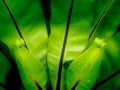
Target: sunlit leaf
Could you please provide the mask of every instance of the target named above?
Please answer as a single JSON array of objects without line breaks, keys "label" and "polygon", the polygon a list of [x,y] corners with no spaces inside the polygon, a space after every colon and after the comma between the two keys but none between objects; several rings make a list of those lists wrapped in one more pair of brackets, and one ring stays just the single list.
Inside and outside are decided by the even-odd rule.
[{"label": "sunlit leaf", "polygon": [[[88,83],[88,86],[85,85],[84,88],[90,89],[94,84],[96,78],[98,78],[95,85],[117,69],[119,67],[120,53],[120,49],[119,45],[120,39],[119,29],[120,21],[120,0],[15,0],[14,1],[8,0],[0,0],[0,41],[4,42],[9,50],[5,49],[0,55],[0,67],[6,67],[0,71],[0,81],[7,85],[5,82],[5,76],[11,73],[15,74],[12,72],[13,66],[10,70],[10,63],[12,67],[12,63],[7,62],[8,58],[4,55],[10,56],[10,52],[14,52],[12,54],[14,58],[12,62],[17,63],[14,70],[18,69],[24,86],[18,89],[22,90],[26,89],[31,90],[32,88],[36,89],[59,90],[69,89],[68,90],[77,88],[75,89],[81,90],[84,84]],[[94,39],[97,37],[103,39],[106,41],[107,46],[104,52],[102,61],[99,57],[101,57],[102,53],[93,51],[96,49],[102,49],[94,46]],[[119,88],[119,81],[114,81],[114,84],[110,82],[110,83],[105,86],[110,89],[108,85],[114,85],[115,89]],[[16,39],[21,37],[25,44],[22,47],[18,39],[16,47],[15,44]],[[83,77],[81,83],[77,78],[78,74],[77,75],[75,69],[81,72],[79,76]],[[98,61],[92,62],[94,57],[90,57],[95,54],[99,55],[98,56]],[[89,65],[85,63],[82,59],[86,58],[87,56],[91,58],[90,60],[86,59],[84,60],[88,61]],[[90,64],[91,68],[87,71],[85,67],[89,67]],[[76,59],[76,63],[73,66],[77,68],[71,68]],[[13,83],[12,78],[8,81]],[[29,51],[25,48],[25,47],[29,47]],[[74,1],[73,6],[70,4]],[[102,63],[102,67],[100,67],[100,63]],[[71,78],[67,79],[69,75]],[[99,69],[100,69],[100,73],[98,74]],[[75,71],[69,71],[73,69]],[[99,88],[102,90],[105,88]],[[2,2],[5,1],[6,4]],[[90,49],[94,47],[91,51]],[[66,74],[69,72],[71,74]],[[89,78],[90,82],[87,80]],[[95,75],[95,78],[92,77]],[[94,73],[91,72],[94,71]]]},{"label": "sunlit leaf", "polygon": [[22,80],[24,87],[25,85],[26,90],[31,90],[29,89],[38,90],[38,88],[41,88],[42,90],[46,90],[47,78],[47,74],[46,69],[39,59],[35,57],[32,53],[33,52],[28,51],[24,46],[24,42],[21,38],[20,40],[17,40],[15,44],[15,47],[13,49],[13,57],[14,57],[18,67]]},{"label": "sunlit leaf", "polygon": [[[101,62],[102,58],[103,50],[102,48],[104,45],[103,41],[100,40],[96,38],[95,43],[88,49],[77,58],[72,62],[67,71],[66,81],[67,85],[67,90],[72,90],[70,89],[75,90],[73,89],[80,90],[89,90],[95,82],[95,81],[97,77]],[[97,42],[97,45],[95,45],[96,44]]]}]

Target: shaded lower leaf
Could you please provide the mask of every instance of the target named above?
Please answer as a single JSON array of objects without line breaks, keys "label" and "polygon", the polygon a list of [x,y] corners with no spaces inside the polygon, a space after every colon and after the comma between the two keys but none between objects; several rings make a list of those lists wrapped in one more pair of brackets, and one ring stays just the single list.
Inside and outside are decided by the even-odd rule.
[{"label": "shaded lower leaf", "polygon": [[120,75],[120,68],[119,70],[113,73],[109,76],[95,85],[93,86],[91,90],[95,90],[99,87],[103,85],[107,82],[115,77],[115,76]]},{"label": "shaded lower leaf", "polygon": [[7,86],[1,82],[0,81],[0,86],[3,90],[3,88],[6,90],[8,90]]},{"label": "shaded lower leaf", "polygon": [[94,41],[95,38],[98,37],[106,39],[110,38],[117,28],[120,22],[120,17],[119,19],[120,14],[118,10],[120,8],[120,4],[119,0],[107,0],[103,1],[99,0],[95,0],[95,1],[92,6],[93,12],[94,19],[93,17],[90,27],[91,25],[91,32],[88,37],[88,42],[85,49],[86,49],[92,45]]},{"label": "shaded lower leaf", "polygon": [[9,71],[7,72],[6,79],[6,87],[4,88],[8,87],[7,88],[6,90],[12,89],[10,90],[17,90],[15,89],[20,90],[21,84],[22,84],[19,73],[16,63],[11,55],[10,51],[7,45],[1,41],[0,42],[0,50],[5,57],[6,57],[8,61],[11,65],[11,67]]},{"label": "shaded lower leaf", "polygon": [[110,8],[114,2],[116,0],[110,0],[107,4],[109,5],[106,5],[106,6],[99,18],[95,25],[94,27],[93,25],[93,29],[92,29],[90,34],[88,38],[88,41],[90,41],[94,33],[102,21],[102,20]]},{"label": "shaded lower leaf", "polygon": [[5,57],[7,58],[11,65],[13,65],[15,63],[10,53],[10,51],[7,45],[0,40],[0,50]]},{"label": "shaded lower leaf", "polygon": [[119,25],[116,30],[113,34],[112,36],[113,36],[119,32],[120,32],[120,25]]},{"label": "shaded lower leaf", "polygon": [[71,64],[73,60],[72,60],[65,62],[63,65],[64,69],[67,70],[70,65]]}]

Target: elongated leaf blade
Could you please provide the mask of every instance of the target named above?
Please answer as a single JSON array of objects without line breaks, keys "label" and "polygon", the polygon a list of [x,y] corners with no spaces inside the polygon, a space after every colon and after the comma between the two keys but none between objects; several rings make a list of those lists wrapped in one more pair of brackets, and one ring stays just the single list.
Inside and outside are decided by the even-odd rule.
[{"label": "elongated leaf blade", "polygon": [[62,74],[62,70],[63,62],[65,51],[67,41],[69,29],[71,17],[73,7],[74,1],[75,0],[72,0],[70,7],[68,18],[66,28],[64,39],[63,45],[62,49],[61,54],[59,65],[58,71],[57,84],[56,90],[60,90],[61,80]]},{"label": "elongated leaf blade", "polygon": [[[33,90],[38,90],[38,88],[41,88],[42,90],[46,90],[47,78],[47,74],[46,69],[39,59],[38,59],[29,51],[25,48],[22,40],[20,40],[18,41],[17,41],[14,48],[13,49],[13,55],[17,64],[21,77],[23,83],[26,89],[26,90],[35,89]],[[17,43],[19,42],[19,44]]]},{"label": "elongated leaf blade", "polygon": [[66,80],[67,86],[67,90],[88,90],[92,87],[95,82],[96,78],[97,78],[101,62],[102,58],[101,60],[102,56],[102,49],[100,48],[94,44],[93,46],[92,46],[83,53],[77,58],[72,62],[67,71],[67,77],[66,75],[67,80],[66,78],[67,82]]},{"label": "elongated leaf blade", "polygon": [[[40,5],[40,1],[34,0],[36,1],[23,0],[25,1],[20,0],[16,0],[13,2],[6,0],[5,0],[11,11],[14,16],[15,21],[16,19],[17,24],[19,27],[20,31],[21,31],[24,38],[30,49],[31,50],[32,50],[35,55],[40,58],[45,56],[46,51],[46,47],[48,38],[47,33],[45,22],[43,12]],[[8,12],[5,7],[5,6],[2,2],[2,0],[1,0],[0,5],[1,10],[0,17],[0,26],[1,24],[0,31],[0,39],[4,41],[9,47],[15,42],[17,38],[20,38],[18,34],[11,18]],[[39,51],[38,47],[40,47],[43,46],[43,48]],[[42,53],[43,56],[39,55]],[[35,43],[37,44],[32,44]],[[34,10],[34,14],[33,12]],[[43,54],[44,52],[44,56]],[[23,4],[20,4],[21,3]]]},{"label": "elongated leaf blade", "polygon": [[[62,47],[64,39],[65,32],[66,26],[70,4],[72,2],[69,2],[69,5],[67,1],[63,3],[64,2],[60,1],[56,4],[55,5],[55,1],[53,1],[51,7],[52,5],[51,11],[52,9],[51,20],[51,35],[49,39],[48,46],[48,61],[47,59],[50,76],[51,82],[52,82],[53,90],[57,89],[56,88],[57,78],[57,69],[59,65],[59,63]],[[64,57],[63,63],[71,61],[84,49],[87,40],[87,36],[88,32],[87,28],[90,28],[89,23],[91,22],[92,16],[91,11],[89,11],[91,6],[93,2],[93,0],[90,0],[88,5],[88,3],[86,2],[88,1],[82,2],[78,0],[75,0],[74,3],[73,9],[71,17],[71,21],[69,29],[70,29],[69,32],[67,43],[66,50]],[[65,87],[66,75],[66,71],[64,67],[62,73],[61,90],[63,90]],[[80,11],[85,8],[84,7],[85,4],[87,4],[87,9],[83,10],[86,12]],[[64,9],[57,8],[58,5],[59,5]],[[80,19],[76,19],[74,16],[76,16],[78,14],[78,16],[77,17]],[[88,18],[86,20],[86,16],[83,16],[87,14]],[[64,14],[59,14],[62,13]],[[82,6],[80,7],[78,6]],[[78,8],[79,7],[79,9],[76,8]],[[77,10],[77,13],[76,11]]]},{"label": "elongated leaf blade", "polygon": [[[18,33],[20,37],[21,38],[25,41],[24,37],[23,36],[20,30],[14,17],[8,6],[5,1],[6,0],[2,0],[4,5],[5,5],[6,8],[14,24]],[[25,42],[25,46],[28,50],[28,47],[26,43],[27,42]]]},{"label": "elongated leaf blade", "polygon": [[103,11],[95,25],[91,31],[90,36],[89,34],[88,41],[89,41],[96,30],[102,21],[104,17],[113,3],[114,3],[115,0],[110,0],[110,1]]},{"label": "elongated leaf blade", "polygon": [[[97,36],[101,38],[110,38],[115,31],[115,28],[116,30],[120,22],[119,14],[120,16],[119,10],[118,12],[117,8],[120,8],[119,5],[118,7],[119,1],[117,0],[108,0],[104,2],[104,5],[102,1],[95,1],[95,3],[93,5],[93,10],[94,16],[93,20],[91,24],[92,27],[91,32],[89,35],[88,39],[88,43],[86,47],[87,48],[91,45],[92,45],[94,38]],[[97,11],[100,10],[100,12]],[[116,11],[115,9],[116,7]]]}]

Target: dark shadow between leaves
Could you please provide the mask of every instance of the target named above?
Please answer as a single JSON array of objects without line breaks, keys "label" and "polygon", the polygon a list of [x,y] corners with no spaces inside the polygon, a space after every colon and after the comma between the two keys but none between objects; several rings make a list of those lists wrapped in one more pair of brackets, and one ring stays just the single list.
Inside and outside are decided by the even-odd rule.
[{"label": "dark shadow between leaves", "polygon": [[46,24],[48,37],[50,36],[51,30],[50,25],[51,11],[51,0],[40,0],[40,2],[43,12]]},{"label": "dark shadow between leaves", "polygon": [[93,86],[91,89],[92,90],[97,90],[97,88],[101,87],[103,85],[107,82],[115,77],[115,76],[120,75],[120,68],[119,70],[110,75],[106,78]]},{"label": "dark shadow between leaves", "polygon": [[1,41],[0,42],[0,50],[2,53],[6,58],[11,65],[11,68],[8,72],[6,76],[6,85],[3,86],[7,86],[5,88],[5,90],[20,90],[21,84],[22,86],[22,80],[21,82],[20,76],[16,63],[12,57],[10,53],[9,49],[7,45]]}]

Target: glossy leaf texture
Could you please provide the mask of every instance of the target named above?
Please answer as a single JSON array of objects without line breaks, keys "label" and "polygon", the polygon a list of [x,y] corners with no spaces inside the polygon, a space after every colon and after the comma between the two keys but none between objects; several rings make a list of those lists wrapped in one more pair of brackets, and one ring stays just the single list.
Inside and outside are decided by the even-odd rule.
[{"label": "glossy leaf texture", "polygon": [[[72,0],[14,0],[15,1],[9,0],[4,0],[8,6],[21,32],[22,36],[24,36],[25,41],[29,48],[29,52],[25,47],[19,48],[13,47],[16,40],[20,38],[20,36],[17,31],[15,26],[5,6],[1,0],[0,3],[0,39],[9,47],[12,53],[14,51],[15,62],[17,63],[19,70],[21,76],[24,83],[25,87],[30,90],[32,87],[36,89],[40,86],[45,89],[45,84],[49,83],[49,78],[52,85],[53,90],[56,90],[57,87],[58,73],[61,55],[63,54],[62,69],[60,84],[60,90],[68,89],[71,88],[71,85],[68,85],[68,77],[67,72],[72,64],[76,59],[77,57],[81,57],[82,54],[87,53],[87,56],[90,56],[89,49],[93,47],[93,42],[96,37],[104,39],[108,45],[104,53],[102,62],[102,66],[98,75],[98,79],[96,83],[102,80],[110,74],[119,67],[119,58],[120,60],[119,53],[120,53],[119,42],[120,37],[118,28],[120,24],[120,0],[73,0],[74,1],[68,29],[69,29],[64,50],[63,49],[64,39],[67,26],[68,18]],[[0,68],[0,81],[5,83],[4,76],[8,71],[10,67],[10,64],[2,54],[0,54],[0,66],[5,68],[1,70]],[[82,83],[87,83],[87,79],[88,77],[91,81],[88,86],[83,86],[86,88],[90,88],[94,85],[95,79],[90,71],[87,72],[88,75],[84,77]],[[45,80],[42,86],[41,81],[37,80],[39,76],[41,72],[35,70],[42,68],[47,75],[41,80]],[[92,68],[91,71],[93,70],[96,77],[99,70],[99,68]],[[85,64],[87,68],[88,67],[86,63],[82,62],[79,58],[78,62],[80,61],[82,65],[79,65],[82,69]],[[94,67],[99,67],[100,61],[98,65],[97,61],[96,63],[92,63]],[[72,71],[70,75],[72,77],[71,80],[76,80],[72,76]],[[103,70],[107,70],[102,76]],[[86,72],[82,71],[84,72],[80,75],[85,75]],[[34,78],[35,79],[31,79],[32,73]],[[26,67],[29,67],[29,70],[26,70]],[[77,89],[82,88],[78,86]],[[113,81],[118,84],[119,82]],[[75,70],[74,73],[78,73]],[[29,87],[29,81],[31,87]],[[14,50],[10,48],[14,48]],[[95,54],[91,50],[92,53]],[[5,67],[6,65],[9,67]],[[76,68],[76,70],[78,69],[80,68]],[[100,89],[103,90],[104,88]],[[115,67],[115,69],[112,68]],[[73,81],[76,82],[78,81]]]},{"label": "glossy leaf texture", "polygon": [[[97,40],[99,41],[94,43],[94,45],[93,45],[83,53],[72,62],[67,71],[66,82],[67,86],[67,90],[90,90],[90,89],[93,85],[94,84],[96,79],[98,75],[99,70],[101,63],[103,53],[103,49],[104,50],[102,46],[99,46],[100,43],[99,43],[100,39]],[[97,43],[98,43],[98,47],[96,44]]]},{"label": "glossy leaf texture", "polygon": [[[120,69],[119,65],[120,61],[120,54],[119,56],[120,50],[119,46],[120,42],[119,44],[120,40],[119,38],[120,34],[118,32],[116,35],[109,39],[110,40],[106,43],[108,44],[105,50],[103,57],[103,63],[102,61],[100,72],[97,80],[96,83],[97,84],[108,77],[109,76],[116,72]],[[119,90],[120,83],[118,82],[120,79],[119,74],[120,76],[120,74],[119,72],[116,76],[110,79],[108,80],[110,81],[108,81],[99,87],[98,90],[105,89],[103,90],[108,90],[106,89],[112,90],[114,88],[115,90]]]},{"label": "glossy leaf texture", "polygon": [[[47,39],[48,39],[46,27],[44,24],[45,24],[44,18],[42,10],[40,3],[41,2],[37,0],[35,1],[27,1],[29,0],[24,1],[14,0],[16,1],[12,2],[9,0],[4,0],[8,6],[12,13],[14,18],[16,21],[17,25],[18,25],[21,32],[24,37],[24,38],[27,43],[30,50],[39,61],[43,63],[42,64],[45,70],[47,69],[46,60],[46,55]],[[1,0],[0,3],[0,12],[1,10],[0,17],[0,40],[4,41],[8,46],[10,48],[12,48],[16,40],[20,38],[15,26],[5,6]],[[4,58],[2,59],[0,59],[2,63],[4,59]],[[2,77],[1,78],[3,77],[4,71],[3,73],[1,72]],[[4,62],[3,65],[0,67],[4,67]],[[20,68],[19,65],[16,67]],[[29,4],[28,6],[28,2],[30,2]],[[4,72],[7,73],[7,71]],[[40,49],[37,48],[39,47]],[[45,72],[47,73],[46,70]],[[34,10],[34,14],[33,12]],[[0,57],[2,58],[2,56]],[[19,72],[21,72],[20,70]],[[32,83],[34,83],[33,81]],[[7,67],[6,68],[7,70]],[[14,75],[14,72],[13,73]]]},{"label": "glossy leaf texture", "polygon": [[[62,52],[62,48],[65,32],[66,28],[67,20],[69,13],[71,2],[72,1],[64,1],[64,4],[63,2],[54,0],[51,6],[52,6],[51,23],[51,35],[49,39],[48,46],[48,51],[47,58],[48,66],[50,74],[51,82],[52,82],[53,90],[55,90],[56,86],[58,71],[59,64],[60,60],[60,56]],[[63,58],[63,63],[68,62],[72,60],[84,49],[87,39],[87,37],[85,37],[86,33],[88,32],[86,28],[86,31],[85,28],[89,27],[89,23],[91,20],[91,12],[89,15],[90,19],[83,21],[81,18],[86,18],[82,15],[78,13],[81,12],[82,14],[82,9],[79,5],[80,4],[82,5],[88,3],[86,2],[81,3],[78,0],[74,1],[74,3],[71,18],[69,30],[68,35],[67,43],[65,51],[64,60]],[[61,86],[61,90],[63,90],[65,87],[65,72],[66,72],[64,68],[61,69],[63,69],[62,74]],[[76,8],[77,8],[79,7],[78,12],[77,10],[77,14],[79,14],[77,18],[80,18],[80,19],[77,20],[77,19],[73,17],[76,15]],[[89,8],[91,5],[91,0],[90,2],[89,0],[90,4],[88,4],[88,8],[85,13],[85,14],[90,12],[89,9]],[[86,25],[82,26],[82,22],[86,23],[84,24]],[[63,9],[58,8],[60,7],[63,7]],[[53,4],[56,2],[57,4]],[[57,9],[58,4],[59,6]],[[78,5],[78,2],[80,3]],[[74,21],[75,20],[77,21]]]},{"label": "glossy leaf texture", "polygon": [[[94,0],[89,1],[89,4],[87,0],[81,1],[75,0],[75,5],[74,3],[73,9],[70,26],[69,34],[67,42],[67,43],[66,51],[63,63],[64,62],[71,60],[74,60],[75,57],[78,56],[81,51],[85,48],[89,34],[93,29],[96,25],[95,33],[94,31],[92,38],[88,43],[90,43],[92,46],[91,42],[93,42],[94,38],[97,36],[105,39],[109,39],[116,29],[119,24],[120,19],[119,16],[120,14],[118,10],[113,10],[116,8],[118,8],[119,1],[115,0],[111,0],[105,1],[104,2],[99,0],[97,1],[92,1]],[[55,12],[56,11],[52,11],[52,13],[57,13],[53,15],[50,15],[54,18],[51,18],[51,23],[55,23],[51,25],[51,29],[53,27],[55,28],[50,30],[52,30],[51,36],[49,40],[48,49],[48,64],[50,72],[51,80],[52,83],[54,88],[56,86],[57,70],[54,68],[58,68],[58,64],[60,59],[60,54],[61,52],[63,39],[65,31],[66,24],[62,23],[64,19],[64,22],[67,22],[67,16],[66,18],[67,12],[65,15],[64,14],[64,12],[67,8],[68,4],[67,4],[65,9],[59,9]],[[56,8],[51,9],[53,10],[58,8],[57,7],[59,5],[61,5],[62,8],[65,4],[65,0],[63,4],[63,6],[61,2],[58,2],[59,3],[57,6],[57,2],[56,3]],[[61,80],[64,82],[65,80],[66,79]],[[114,20],[116,22],[113,24]],[[65,71],[64,69],[63,67],[63,71]],[[86,7],[83,6],[86,5]],[[96,23],[100,22],[99,23],[99,24]],[[64,28],[61,27],[65,26],[64,27]],[[106,9],[107,6],[107,11]],[[56,23],[54,22],[57,21]],[[56,24],[56,29],[55,27]],[[62,76],[65,77],[64,75]],[[69,11],[68,9],[67,11]],[[62,32],[63,30],[63,34]],[[62,73],[64,74],[64,72]],[[100,18],[101,17],[103,18]]]},{"label": "glossy leaf texture", "polygon": [[[48,40],[47,32],[45,24],[45,22],[42,9],[40,3],[40,1],[38,0],[33,1],[31,0],[29,4],[27,3],[30,1],[26,0],[24,1],[16,0],[13,2],[12,2],[9,0],[5,0],[13,15],[17,23],[17,24],[19,27],[23,36],[24,36],[25,40],[28,45],[28,46],[30,49],[31,50],[35,53],[37,57],[40,57],[38,53],[43,54],[44,54],[45,57],[46,50],[47,38]],[[2,40],[7,44],[8,44],[9,47],[15,42],[18,37],[19,39],[19,36],[12,20],[9,14],[1,0],[0,3],[1,10],[0,17],[1,15],[0,20],[1,18],[0,23],[1,27],[0,28],[1,29],[0,32],[1,40]],[[39,52],[37,48],[37,47],[41,46],[39,47],[44,46]],[[12,37],[8,39],[10,40],[8,40],[7,37]],[[36,43],[36,44],[32,44],[34,43]],[[38,43],[35,42],[40,42]],[[33,12],[34,10],[34,14]]]},{"label": "glossy leaf texture", "polygon": [[41,87],[41,90],[46,90],[47,78],[47,74],[46,69],[39,59],[34,56],[31,51],[29,51],[23,46],[24,44],[24,42],[21,38],[20,40],[17,40],[14,47],[13,48],[13,57],[14,57],[17,64],[18,68],[19,69],[23,84],[25,86],[26,90],[30,90],[30,89],[34,90],[38,90],[38,86]]}]

